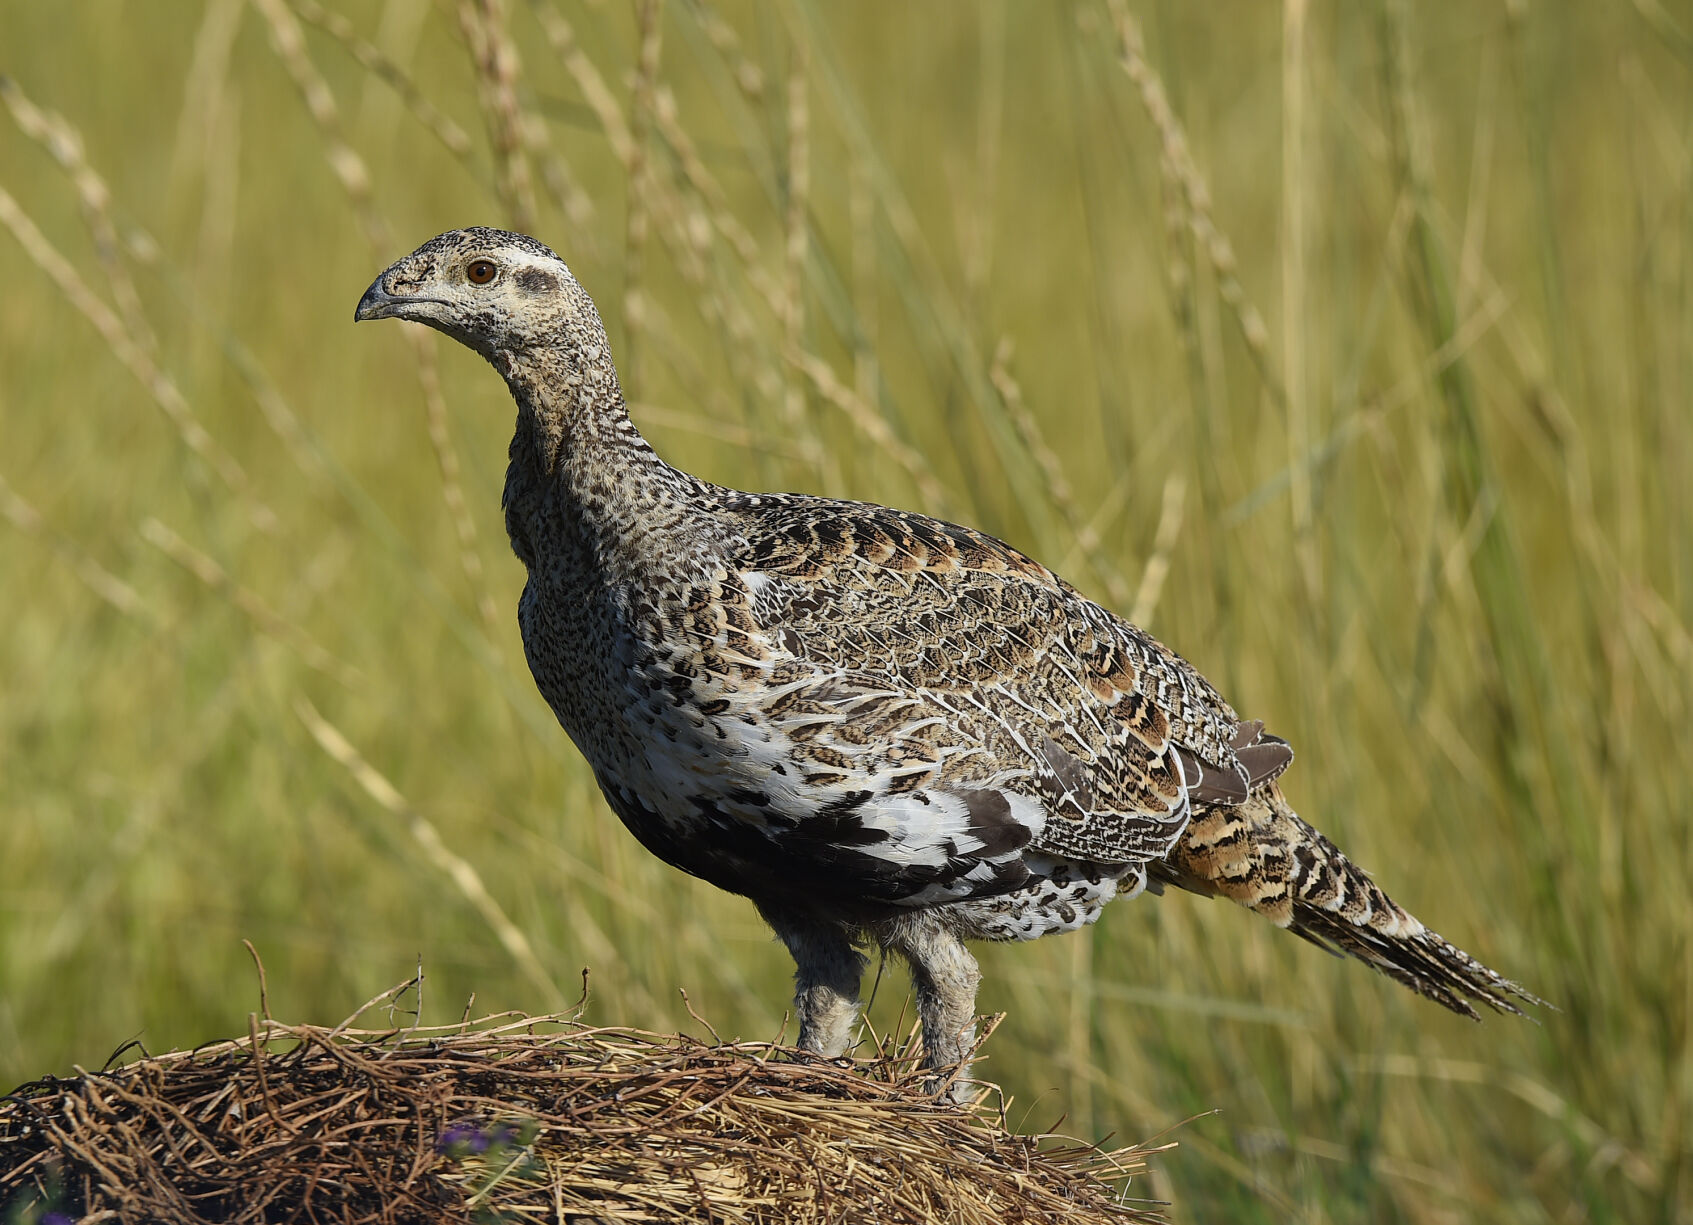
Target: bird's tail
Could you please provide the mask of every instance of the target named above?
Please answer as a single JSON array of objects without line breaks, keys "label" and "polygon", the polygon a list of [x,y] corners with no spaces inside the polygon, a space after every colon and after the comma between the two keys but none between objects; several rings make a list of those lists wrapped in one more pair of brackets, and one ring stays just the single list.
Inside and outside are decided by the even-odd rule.
[{"label": "bird's tail", "polygon": [[1273,780],[1255,787],[1242,804],[1200,808],[1167,858],[1153,866],[1154,877],[1199,894],[1226,896],[1327,950],[1348,954],[1453,1011],[1479,1020],[1473,1001],[1503,1012],[1521,1014],[1518,1003],[1544,1003],[1438,935],[1390,899],[1366,872],[1351,862],[1322,834],[1293,812]]}]

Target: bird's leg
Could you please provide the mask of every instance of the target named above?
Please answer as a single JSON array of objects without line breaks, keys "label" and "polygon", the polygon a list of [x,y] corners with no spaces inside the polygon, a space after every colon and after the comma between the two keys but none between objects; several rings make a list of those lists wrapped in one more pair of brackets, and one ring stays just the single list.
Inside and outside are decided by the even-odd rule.
[{"label": "bird's leg", "polygon": [[918,1012],[923,1032],[925,1066],[937,1074],[959,1068],[950,1092],[953,1099],[961,1102],[969,1097],[964,1080],[969,1071],[966,1061],[975,1041],[975,998],[981,976],[977,963],[960,939],[932,914],[920,912],[900,920],[889,930],[887,943],[909,962],[912,972]]},{"label": "bird's leg", "polygon": [[859,989],[866,959],[853,944],[851,930],[843,925],[794,912],[761,905],[760,910],[797,962],[795,1007],[800,1021],[799,1048],[826,1058],[836,1058],[847,1050],[860,1009]]}]

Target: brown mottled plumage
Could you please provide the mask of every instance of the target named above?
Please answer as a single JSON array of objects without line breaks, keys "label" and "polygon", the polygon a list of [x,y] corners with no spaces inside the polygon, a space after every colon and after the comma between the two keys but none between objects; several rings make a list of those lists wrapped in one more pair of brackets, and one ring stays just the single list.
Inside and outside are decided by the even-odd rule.
[{"label": "brown mottled plumage", "polygon": [[630,423],[597,311],[561,259],[534,239],[492,229],[445,233],[381,273],[359,304],[356,319],[399,317],[433,326],[481,353],[503,375],[519,407],[504,496],[508,534],[529,575],[518,610],[526,653],[539,688],[591,766],[612,808],[645,846],[674,866],[753,900],[797,959],[802,1048],[835,1056],[851,1041],[866,937],[911,963],[930,1064],[955,1065],[969,1051],[978,972],[963,939],[1021,940],[1091,924],[1107,901],[1166,884],[1230,898],[1317,943],[1352,954],[1451,1009],[1473,1016],[1472,999],[1509,1012],[1530,995],[1425,929],[1288,806],[1276,782],[1293,753],[1258,722],[1244,722],[1186,661],[1007,544],[967,528],[870,504],[731,491],[664,464]]}]

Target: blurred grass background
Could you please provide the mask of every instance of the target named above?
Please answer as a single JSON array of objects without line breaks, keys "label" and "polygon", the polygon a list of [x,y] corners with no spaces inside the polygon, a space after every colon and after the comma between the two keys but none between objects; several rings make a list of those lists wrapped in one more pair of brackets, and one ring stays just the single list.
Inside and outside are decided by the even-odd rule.
[{"label": "blurred grass background", "polygon": [[[512,406],[482,362],[428,334],[351,327],[351,307],[377,270],[441,229],[482,222],[531,230],[562,253],[603,310],[638,421],[671,460],[724,483],[857,496],[944,514],[1003,535],[1166,639],[1299,750],[1289,796],[1419,916],[1562,1009],[1475,1027],[1224,905],[1180,896],[1123,905],[1088,934],[984,952],[983,1008],[1011,1013],[987,1051],[1023,1125],[1142,1139],[1193,1115],[1154,1185],[1180,1221],[1693,1221],[1688,700],[1693,692],[1693,14],[1685,4],[1174,4],[1164,0],[953,6],[633,0],[217,0],[171,5],[0,3],[0,443],[0,1082],[94,1064],[131,1037],[159,1050],[242,1032],[257,991],[242,937],[259,947],[278,1016],[332,1021],[424,959],[427,1019],[477,1008],[561,1006],[592,967],[591,1020],[697,1031],[676,988],[725,1035],[776,1036],[791,968],[749,907],[650,860],[612,818],[526,676],[512,614],[520,579],[498,505]],[[906,982],[890,970],[873,1016],[896,1025]]]}]

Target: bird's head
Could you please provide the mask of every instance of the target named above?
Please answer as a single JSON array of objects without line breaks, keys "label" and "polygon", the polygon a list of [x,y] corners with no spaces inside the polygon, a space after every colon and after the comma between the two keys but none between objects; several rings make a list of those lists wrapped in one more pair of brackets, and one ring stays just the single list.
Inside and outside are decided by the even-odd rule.
[{"label": "bird's head", "polygon": [[603,328],[591,301],[575,280],[563,260],[536,239],[513,232],[477,227],[441,233],[379,274],[356,306],[355,321],[398,317],[432,326],[492,360],[501,352],[514,354],[562,344],[571,348],[605,345]]}]

